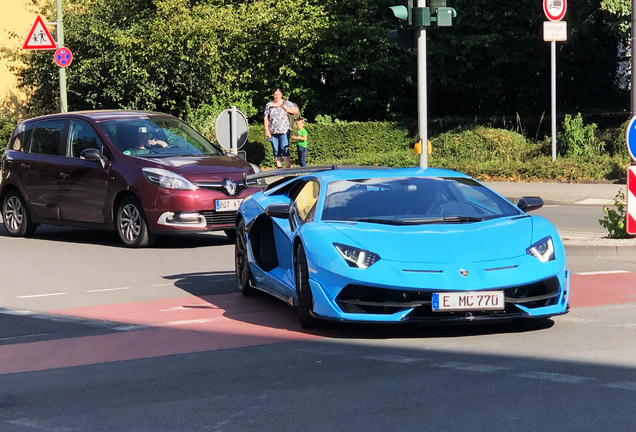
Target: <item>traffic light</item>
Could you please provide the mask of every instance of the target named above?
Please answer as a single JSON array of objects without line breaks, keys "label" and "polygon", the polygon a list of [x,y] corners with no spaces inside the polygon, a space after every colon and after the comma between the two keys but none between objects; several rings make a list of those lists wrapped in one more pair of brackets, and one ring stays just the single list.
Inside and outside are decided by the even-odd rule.
[{"label": "traffic light", "polygon": [[386,14],[391,18],[396,18],[401,21],[404,21],[403,25],[408,26],[412,26],[412,14],[413,4],[414,0],[399,0],[396,5],[388,8],[389,9]]},{"label": "traffic light", "polygon": [[[391,18],[396,19],[400,25],[398,29],[389,31],[386,37],[391,41],[397,43],[399,47],[410,49],[416,47],[416,29],[420,27],[430,26],[433,22],[438,26],[452,26],[452,21],[457,15],[454,9],[446,6],[446,0],[428,0],[428,7],[417,7],[413,5],[416,0],[397,0],[397,4],[389,7],[386,11],[386,15]],[[420,4],[424,4],[423,0]]]}]

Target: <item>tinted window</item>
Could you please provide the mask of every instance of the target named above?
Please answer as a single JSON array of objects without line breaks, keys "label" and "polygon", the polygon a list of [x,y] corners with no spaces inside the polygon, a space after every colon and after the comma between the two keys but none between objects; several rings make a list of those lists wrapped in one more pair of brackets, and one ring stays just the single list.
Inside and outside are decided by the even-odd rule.
[{"label": "tinted window", "polygon": [[344,220],[381,219],[386,222],[407,223],[425,223],[459,217],[485,219],[521,214],[518,209],[489,189],[471,179],[455,178],[384,178],[351,180],[330,182],[327,188],[327,193],[322,220]]},{"label": "tinted window", "polygon": [[125,154],[140,156],[160,157],[165,156],[203,155],[220,155],[224,153],[183,122],[175,118],[155,117],[129,118],[102,122],[98,125],[114,146]]},{"label": "tinted window", "polygon": [[64,127],[64,120],[50,120],[38,122],[33,134],[33,138],[31,143],[30,152],[35,153],[51,155],[59,155],[59,150],[62,131]]},{"label": "tinted window", "polygon": [[102,151],[102,143],[94,129],[90,125],[85,122],[76,120],[72,120],[70,124],[69,133],[69,145],[67,153],[67,156],[78,158],[83,150],[90,148],[93,148]]},{"label": "tinted window", "polygon": [[13,150],[19,151],[23,151],[29,136],[35,124],[34,122],[29,122],[31,123],[27,123],[16,129],[9,148]]}]

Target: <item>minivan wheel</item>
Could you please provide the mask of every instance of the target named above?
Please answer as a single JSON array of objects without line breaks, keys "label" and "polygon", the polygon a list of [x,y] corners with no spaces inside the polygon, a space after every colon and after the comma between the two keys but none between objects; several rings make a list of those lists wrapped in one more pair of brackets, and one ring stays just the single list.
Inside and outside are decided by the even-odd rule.
[{"label": "minivan wheel", "polygon": [[116,223],[116,230],[121,240],[125,246],[133,248],[140,248],[149,246],[154,238],[149,232],[141,204],[136,197],[129,196],[123,199],[120,204],[117,212]]},{"label": "minivan wheel", "polygon": [[16,190],[11,190],[6,195],[2,204],[2,215],[4,225],[9,235],[16,237],[29,237],[33,235],[37,226],[31,219],[29,211],[23,198],[20,192]]}]

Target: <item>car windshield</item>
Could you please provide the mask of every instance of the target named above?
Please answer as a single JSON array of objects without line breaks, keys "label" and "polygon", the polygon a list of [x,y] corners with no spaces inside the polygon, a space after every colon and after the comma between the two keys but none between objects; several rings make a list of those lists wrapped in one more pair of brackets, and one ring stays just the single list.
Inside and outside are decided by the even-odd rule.
[{"label": "car windshield", "polygon": [[398,225],[444,223],[470,223],[495,218],[523,214],[520,210],[488,188],[469,178],[447,178],[414,177],[410,178],[379,178],[333,181],[328,183],[325,203],[321,220],[340,220],[378,223]]},{"label": "car windshield", "polygon": [[125,154],[146,157],[175,157],[209,155],[222,155],[223,151],[209,142],[185,123],[175,118],[149,116],[147,117],[127,118],[100,122],[99,126],[113,145]]}]

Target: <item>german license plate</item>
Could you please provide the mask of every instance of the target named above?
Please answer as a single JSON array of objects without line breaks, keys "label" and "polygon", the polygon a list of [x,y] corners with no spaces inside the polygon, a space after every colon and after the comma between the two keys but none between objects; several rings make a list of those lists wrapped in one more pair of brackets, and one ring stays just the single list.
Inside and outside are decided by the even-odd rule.
[{"label": "german license plate", "polygon": [[505,306],[504,301],[504,295],[503,291],[479,291],[475,292],[463,292],[441,293],[434,293],[432,297],[432,307],[433,311],[452,311],[475,310],[503,310]]},{"label": "german license plate", "polygon": [[234,199],[232,200],[216,200],[216,211],[219,212],[233,211],[237,211],[239,207],[243,200],[241,199]]}]

